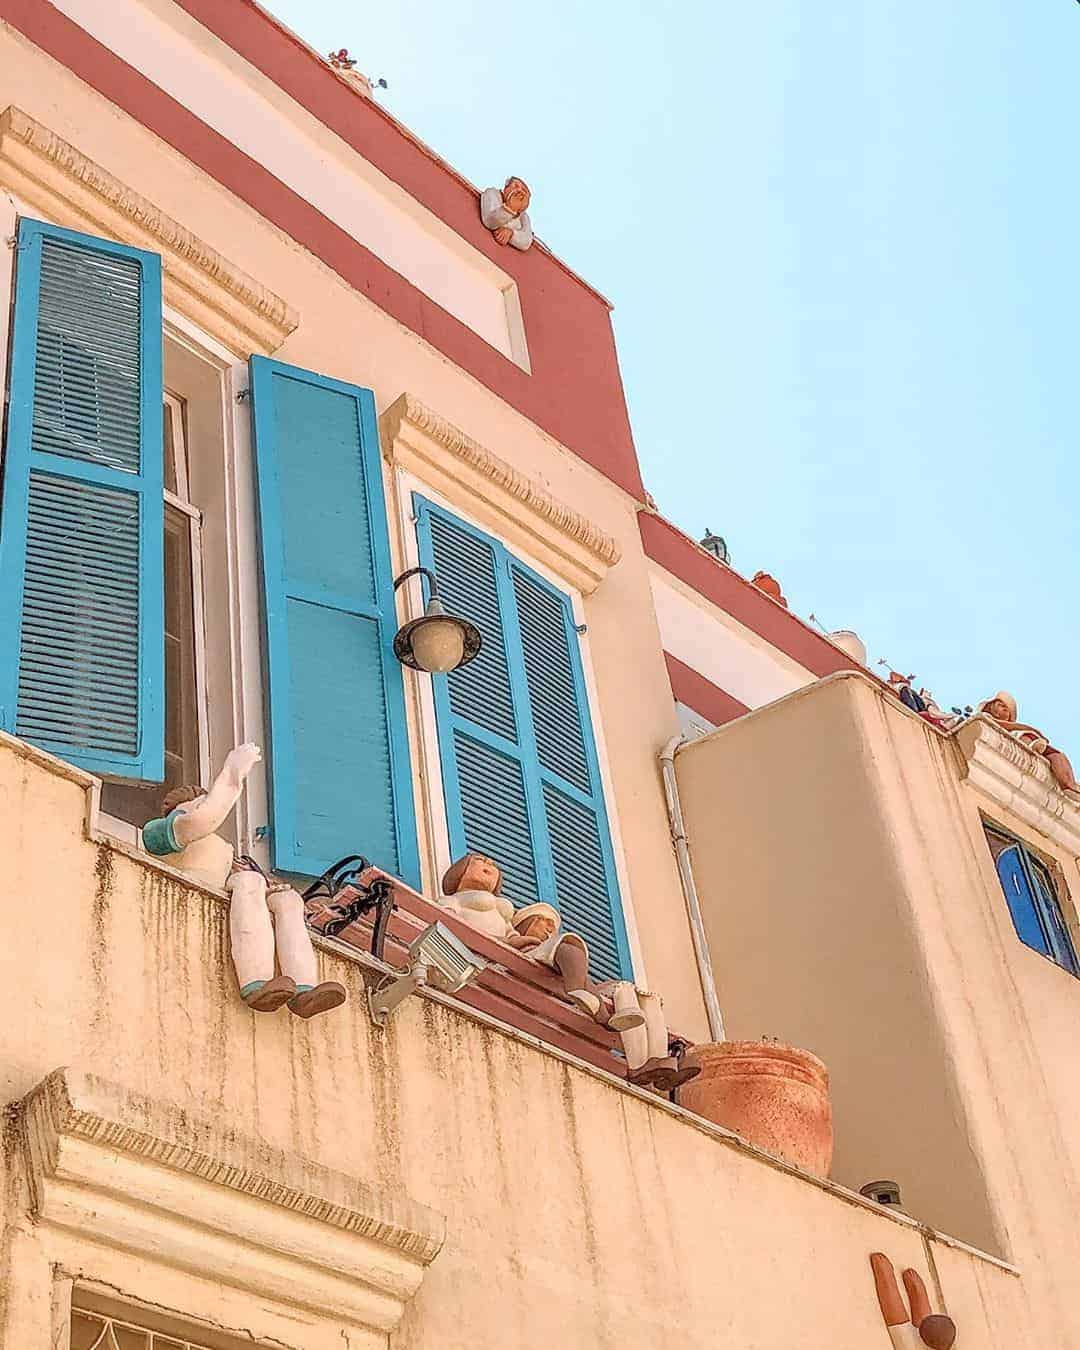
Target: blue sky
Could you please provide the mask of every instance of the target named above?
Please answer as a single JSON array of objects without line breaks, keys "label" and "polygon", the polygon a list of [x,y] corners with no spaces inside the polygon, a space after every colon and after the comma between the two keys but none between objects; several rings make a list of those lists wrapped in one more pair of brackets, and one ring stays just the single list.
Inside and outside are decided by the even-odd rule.
[{"label": "blue sky", "polygon": [[389,81],[380,101],[461,171],[482,185],[518,172],[531,183],[537,234],[613,301],[622,367],[644,478],[663,512],[696,537],[709,527],[727,537],[738,570],[774,572],[796,612],[859,631],[871,649],[932,688],[942,704],[974,702],[1003,686],[1018,695],[1021,713],[1080,761],[1077,512],[1079,502],[1076,317],[1080,314],[1080,7],[1072,0],[696,0],[552,0],[538,5],[410,0],[362,6],[342,0],[265,0],[273,11],[322,52],[346,45],[365,71]]}]

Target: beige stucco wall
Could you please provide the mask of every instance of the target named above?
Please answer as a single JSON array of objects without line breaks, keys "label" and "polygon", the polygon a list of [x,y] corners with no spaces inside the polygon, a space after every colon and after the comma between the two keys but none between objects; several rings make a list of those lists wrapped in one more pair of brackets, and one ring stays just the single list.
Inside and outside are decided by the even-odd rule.
[{"label": "beige stucco wall", "polygon": [[721,997],[732,1037],[778,1034],[819,1052],[831,1069],[836,1117],[838,1179],[853,1185],[887,1176],[901,1182],[908,1210],[1008,1256],[1025,1269],[1045,1308],[1047,1344],[1080,1344],[1080,1319],[1070,1303],[1076,1291],[1077,1090],[1070,1066],[1080,1003],[1080,982],[1019,944],[982,833],[980,810],[1058,861],[1071,886],[1078,882],[1076,863],[1063,849],[978,794],[963,777],[963,758],[955,744],[885,696],[865,676],[837,675],[718,731],[679,752],[678,775]]},{"label": "beige stucco wall", "polygon": [[[611,789],[609,806],[623,846],[623,880],[631,928],[637,935],[642,978],[665,993],[671,1022],[690,1036],[702,1036],[706,1026],[666,823],[655,755],[677,728],[636,519],[636,505],[628,495],[374,305],[307,253],[12,30],[0,23],[0,109],[14,104],[183,225],[299,312],[300,324],[274,354],[275,358],[374,389],[380,413],[406,391],[617,540],[622,559],[582,607],[598,700],[593,710]],[[258,606],[253,545],[241,539],[239,563],[247,566],[245,631],[257,654],[248,663],[247,709],[234,718],[235,733],[261,740],[258,679]],[[211,761],[218,766],[230,745],[223,740],[230,724],[217,707]],[[238,457],[238,502],[250,510],[252,490],[248,461]],[[395,569],[405,565],[397,519],[391,527]],[[417,815],[423,825],[428,806],[420,776],[415,774]],[[389,510],[397,516],[395,478],[387,467]],[[414,715],[411,730],[414,766],[420,759],[419,730]],[[427,883],[437,874],[439,860],[429,854],[424,859]],[[234,389],[247,387],[242,363],[232,370]],[[6,347],[6,317],[0,321],[0,346]],[[265,819],[256,794],[253,822]],[[463,490],[456,504],[467,511],[470,496]],[[210,650],[209,658],[224,662],[225,652]],[[237,445],[243,450],[243,425],[238,426]],[[422,846],[430,833],[421,827]]]},{"label": "beige stucco wall", "polygon": [[[257,1018],[237,1000],[227,956],[225,903],[169,878],[161,869],[85,837],[86,787],[22,754],[0,742],[0,852],[9,920],[0,959],[8,1012],[0,1026],[0,1099],[20,1099],[59,1064],[89,1070],[122,1086],[357,1177],[446,1215],[447,1238],[391,1343],[402,1350],[513,1345],[516,1349],[744,1345],[761,1350],[863,1350],[886,1342],[869,1280],[867,1254],[878,1248],[934,1277],[917,1229],[770,1163],[664,1105],[435,1002],[410,998],[384,1033],[369,1027],[356,962],[323,952],[323,973],[347,984],[351,1002],[338,1013],[305,1025],[285,1012]],[[272,1264],[257,1298],[238,1294],[228,1271],[214,1284],[172,1264],[168,1241],[127,1252],[28,1218],[19,1133],[8,1126],[0,1321],[5,1345],[37,1343],[49,1299],[32,1296],[48,1275],[49,1255],[60,1244],[66,1270],[107,1281],[120,1296],[183,1311],[297,1348],[345,1344],[331,1307],[321,1319],[282,1300]],[[1021,1340],[1026,1282],[984,1259],[933,1239],[929,1251],[967,1348],[1051,1343]]]}]

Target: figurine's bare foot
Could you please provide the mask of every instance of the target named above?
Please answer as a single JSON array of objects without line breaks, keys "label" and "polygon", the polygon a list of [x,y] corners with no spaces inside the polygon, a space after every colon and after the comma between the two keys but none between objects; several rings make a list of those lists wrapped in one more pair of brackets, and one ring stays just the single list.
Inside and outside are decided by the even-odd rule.
[{"label": "figurine's bare foot", "polygon": [[296,984],[289,976],[279,975],[271,979],[254,985],[246,986],[241,995],[248,1007],[257,1012],[273,1012],[296,996]]},{"label": "figurine's bare foot", "polygon": [[339,1006],[346,1001],[347,994],[343,985],[333,981],[328,981],[297,993],[289,1000],[288,1005],[290,1011],[301,1018],[308,1019]]},{"label": "figurine's bare foot", "polygon": [[242,786],[254,765],[261,760],[261,749],[256,743],[246,743],[231,750],[226,758],[222,773],[223,778],[234,787],[238,788]]}]

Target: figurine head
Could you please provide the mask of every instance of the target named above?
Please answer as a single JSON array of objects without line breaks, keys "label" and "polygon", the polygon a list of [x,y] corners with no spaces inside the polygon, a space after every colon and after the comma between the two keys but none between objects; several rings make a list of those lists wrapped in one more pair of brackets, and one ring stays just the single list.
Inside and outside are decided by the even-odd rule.
[{"label": "figurine head", "polygon": [[523,211],[527,210],[531,200],[531,192],[524,180],[514,176],[507,179],[502,192],[503,205],[515,216],[519,216]]},{"label": "figurine head", "polygon": [[164,795],[161,806],[163,812],[166,816],[179,806],[206,796],[206,789],[200,786],[184,785],[172,789]]},{"label": "figurine head", "polygon": [[978,711],[984,713],[998,721],[1013,722],[1017,721],[1017,702],[1012,695],[1004,691],[999,691],[991,698],[979,704]]},{"label": "figurine head", "polygon": [[512,921],[515,929],[521,935],[538,939],[541,943],[553,936],[560,928],[560,919],[557,911],[551,905],[541,902],[521,908],[516,912]]},{"label": "figurine head", "polygon": [[501,870],[495,861],[489,857],[476,853],[468,853],[453,863],[447,871],[442,880],[443,895],[452,895],[462,891],[482,891],[498,895],[501,891],[502,875]]}]

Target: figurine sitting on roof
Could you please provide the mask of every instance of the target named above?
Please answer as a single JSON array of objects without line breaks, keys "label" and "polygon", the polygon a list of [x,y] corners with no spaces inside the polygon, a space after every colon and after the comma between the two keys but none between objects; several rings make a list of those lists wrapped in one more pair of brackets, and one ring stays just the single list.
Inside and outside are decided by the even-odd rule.
[{"label": "figurine sitting on roof", "polygon": [[483,224],[492,232],[497,243],[504,246],[509,245],[521,251],[527,251],[533,241],[533,234],[527,210],[531,199],[530,189],[522,179],[513,176],[508,178],[502,190],[492,187],[483,190],[480,197],[480,213]]},{"label": "figurine sitting on roof", "polygon": [[553,906],[540,902],[516,910],[501,894],[501,870],[493,860],[474,852],[455,862],[444,876],[442,905],[474,929],[519,951],[525,958],[550,968],[560,979],[565,998],[598,1023],[619,1033],[627,1063],[627,1080],[639,1086],[654,1086],[667,1093],[698,1075],[700,1067],[687,1044],[670,1038],[660,996],[638,990],[628,981],[591,982],[588,973],[588,949],[580,935],[560,932],[560,918]]},{"label": "figurine sitting on roof", "polygon": [[999,691],[992,698],[985,700],[977,706],[977,712],[986,715],[1032,750],[1046,759],[1056,782],[1065,792],[1080,793],[1080,788],[1069,760],[1063,752],[1053,747],[1045,736],[1035,728],[1017,721],[1018,706],[1015,697],[1004,691]]},{"label": "figurine sitting on roof", "polygon": [[[267,876],[252,858],[236,856],[231,845],[216,833],[234,808],[253,765],[262,757],[258,745],[246,744],[232,750],[209,791],[195,786],[178,787],[165,795],[162,805],[164,816],[150,821],[143,827],[143,848],[202,884],[231,894],[229,922],[232,956],[242,999],[256,1012],[272,1012],[285,1004],[297,1015],[305,1019],[340,1005],[347,998],[343,985],[333,981],[318,983],[317,961],[305,923],[303,899],[287,880]],[[275,950],[281,973],[275,976]]]},{"label": "figurine sitting on roof", "polygon": [[782,592],[781,584],[771,575],[763,571],[757,571],[751,579],[751,584],[774,600],[784,608],[788,608],[788,603]]}]

